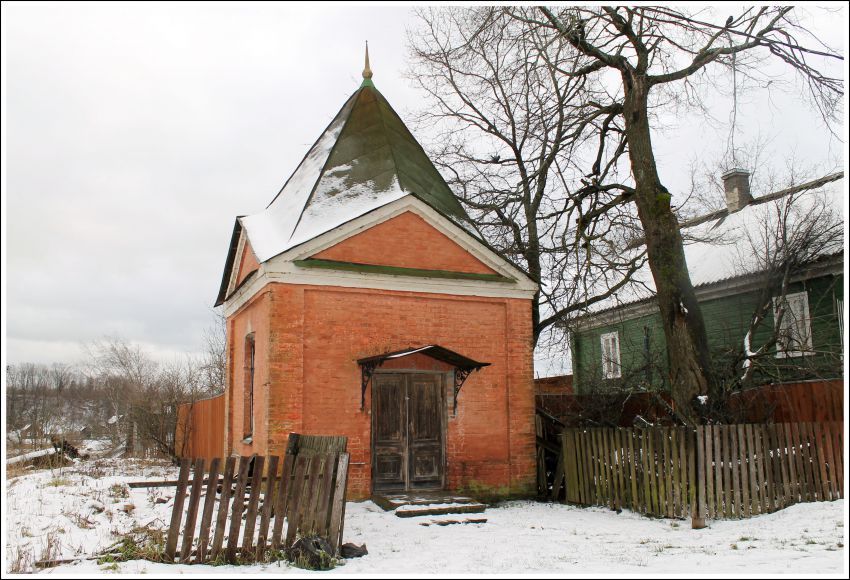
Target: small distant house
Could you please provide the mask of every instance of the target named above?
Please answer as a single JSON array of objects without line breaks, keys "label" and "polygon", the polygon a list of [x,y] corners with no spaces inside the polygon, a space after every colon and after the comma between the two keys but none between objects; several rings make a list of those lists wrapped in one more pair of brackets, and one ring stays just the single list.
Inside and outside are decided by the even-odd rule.
[{"label": "small distant house", "polygon": [[468,216],[415,138],[372,82],[368,56],[363,81],[312,146],[286,184],[263,212],[236,219],[218,299],[227,319],[227,379],[225,401],[225,453],[230,454],[283,454],[289,433],[346,435],[351,456],[348,497],[361,498],[376,492],[423,490],[479,490],[494,494],[525,494],[535,486],[535,449],[531,306],[537,285],[519,269],[487,245],[468,224]]},{"label": "small distant house", "polygon": [[[768,345],[775,331],[776,343],[752,358],[755,384],[842,377],[844,257],[842,240],[814,249],[805,263],[795,264],[784,293],[767,276],[777,235],[803,235],[803,229],[830,212],[842,220],[843,173],[838,173],[788,189],[753,198],[750,193],[748,172],[735,170],[723,175],[727,207],[682,224],[688,270],[703,314],[710,345],[717,365],[729,364],[742,352],[755,352],[759,345]],[[624,293],[618,296],[618,303],[580,317],[571,329],[571,347],[575,389],[578,394],[612,390],[669,387],[666,343],[655,299]],[[765,299],[772,301],[762,322],[750,333],[754,313]],[[652,279],[646,267],[638,276],[652,289]],[[783,316],[773,318],[782,304]]]}]

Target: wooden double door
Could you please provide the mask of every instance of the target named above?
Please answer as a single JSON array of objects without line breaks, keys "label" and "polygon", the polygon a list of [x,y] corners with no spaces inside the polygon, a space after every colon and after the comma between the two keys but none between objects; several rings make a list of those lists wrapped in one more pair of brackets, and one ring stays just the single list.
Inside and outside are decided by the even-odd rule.
[{"label": "wooden double door", "polygon": [[372,474],[373,492],[381,492],[443,489],[445,472],[445,436],[446,416],[444,374],[428,372],[379,372],[372,376]]}]

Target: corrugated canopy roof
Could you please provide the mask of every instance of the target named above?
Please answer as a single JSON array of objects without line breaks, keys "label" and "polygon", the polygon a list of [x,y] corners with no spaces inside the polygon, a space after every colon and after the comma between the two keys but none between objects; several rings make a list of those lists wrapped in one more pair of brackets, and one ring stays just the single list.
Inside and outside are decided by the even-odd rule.
[{"label": "corrugated canopy roof", "polygon": [[356,362],[361,365],[376,364],[381,364],[387,360],[407,356],[416,353],[420,353],[448,364],[462,370],[476,370],[490,365],[491,363],[476,361],[453,351],[437,345],[428,345],[422,347],[410,348],[360,359]]}]

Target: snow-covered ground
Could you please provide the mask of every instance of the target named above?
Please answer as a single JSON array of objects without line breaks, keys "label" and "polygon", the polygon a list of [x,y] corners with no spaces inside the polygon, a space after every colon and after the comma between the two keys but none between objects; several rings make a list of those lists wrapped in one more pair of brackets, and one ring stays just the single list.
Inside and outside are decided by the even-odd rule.
[{"label": "snow-covered ground", "polygon": [[[844,501],[798,504],[780,512],[739,521],[713,521],[703,530],[691,530],[689,521],[647,518],[633,513],[523,501],[508,502],[488,508],[483,515],[398,518],[367,501],[347,505],[344,541],[367,545],[370,555],[342,562],[335,572],[364,574],[611,573],[653,574],[657,573],[846,574],[847,556],[844,505]],[[53,546],[52,558],[68,558],[93,555],[114,543],[117,535],[140,525],[167,527],[171,510],[172,488],[127,489],[128,481],[176,477],[175,470],[169,466],[123,460],[101,460],[80,463],[73,467],[27,474],[9,480],[4,505],[9,536],[5,548],[7,558],[41,559],[48,545]],[[92,559],[56,567],[42,573],[89,574],[108,571],[130,573],[236,573],[234,566],[194,566],[158,564],[140,560],[102,566]],[[284,563],[238,567],[238,573],[305,573]],[[425,527],[420,522],[486,516],[487,523]]]}]

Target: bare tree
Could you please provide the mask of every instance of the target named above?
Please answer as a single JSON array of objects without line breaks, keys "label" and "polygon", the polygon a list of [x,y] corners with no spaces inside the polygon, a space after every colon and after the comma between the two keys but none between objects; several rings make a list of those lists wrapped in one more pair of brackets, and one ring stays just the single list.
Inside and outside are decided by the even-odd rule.
[{"label": "bare tree", "polygon": [[120,337],[108,337],[88,344],[91,362],[89,372],[98,383],[103,397],[109,401],[115,418],[112,436],[116,439],[140,444],[144,447],[152,447],[174,459],[178,454],[175,445],[178,409],[181,404],[192,403],[206,395],[203,365],[193,358],[187,356],[182,360],[164,364],[157,363],[143,348]]},{"label": "bare tree", "polygon": [[224,366],[224,320],[218,316],[205,335],[208,350],[202,357],[185,355],[182,359],[164,363],[156,361],[139,345],[117,336],[105,337],[85,345],[89,361],[79,365],[56,363],[49,365],[26,363],[7,365],[6,370],[6,395],[8,427],[12,431],[21,432],[22,437],[37,445],[54,436],[60,440],[90,437],[108,436],[117,444],[126,444],[130,451],[156,451],[175,458],[181,451],[175,448],[176,441],[186,441],[188,433],[175,439],[179,407],[220,392]]},{"label": "bare tree", "polygon": [[201,356],[199,379],[202,385],[202,391],[208,395],[215,395],[224,392],[226,365],[226,350],[227,346],[226,333],[226,318],[218,311],[212,311],[213,320],[203,333],[204,350]]},{"label": "bare tree", "polygon": [[[793,330],[808,323],[803,320],[788,320],[796,314],[787,309],[787,296],[792,282],[809,268],[843,250],[843,221],[839,212],[824,196],[807,191],[812,186],[808,182],[804,188],[791,186],[785,195],[770,203],[747,231],[739,262],[742,273],[755,273],[760,282],[759,298],[734,367],[742,366],[743,372],[736,381],[745,386],[751,385],[756,369],[765,369],[758,362],[764,358],[775,359],[775,347],[791,350],[805,351],[812,348],[810,336],[801,335]],[[773,325],[766,339],[759,345],[754,344],[754,337],[772,313]]]},{"label": "bare tree", "polygon": [[[154,381],[130,400],[129,417],[138,436],[164,454],[173,458],[179,457],[181,451],[175,447],[177,441],[188,441],[188,432],[181,433],[182,437],[177,435],[178,423],[178,408],[184,404],[192,404],[203,396],[200,365],[193,359],[187,357],[180,361],[174,361],[160,367]],[[183,425],[183,430],[188,430],[191,426]]]},{"label": "bare tree", "polygon": [[[706,80],[713,65],[729,65],[734,57],[738,69],[755,76],[767,57],[778,59],[800,75],[808,97],[827,120],[835,121],[843,93],[843,81],[819,70],[822,59],[842,59],[841,55],[822,45],[796,21],[792,7],[747,8],[722,23],[712,23],[714,17],[705,10],[689,12],[663,7],[568,7],[555,10],[542,7],[534,11],[508,9],[515,18],[531,26],[555,30],[584,57],[560,73],[566,77],[596,83],[598,93],[607,92],[609,98],[594,105],[620,122],[622,131],[599,135],[601,155],[606,140],[617,144],[625,140],[634,188],[623,188],[613,205],[633,203],[644,231],[648,261],[653,276],[669,355],[672,393],[681,413],[692,420],[696,418],[695,397],[721,388],[712,375],[712,362],[702,314],[690,281],[678,223],[668,191],[658,173],[651,135],[653,109],[678,91],[688,93],[698,79]],[[598,159],[589,169],[587,176],[602,189],[605,182]]]},{"label": "bare tree", "polygon": [[611,158],[597,166],[597,174],[610,182],[602,187],[583,179],[580,171],[589,125],[617,131],[616,111],[598,107],[588,95],[585,79],[561,74],[560,70],[574,68],[581,55],[553,29],[529,26],[499,8],[420,9],[420,27],[409,39],[412,56],[411,78],[430,98],[418,121],[437,133],[431,156],[466,206],[481,235],[541,284],[532,311],[535,344],[546,330],[622,289],[645,260],[641,247],[629,252],[619,251],[637,231],[636,215],[628,206],[607,207],[626,186],[618,183],[618,160],[624,149],[624,139],[612,149]]}]

